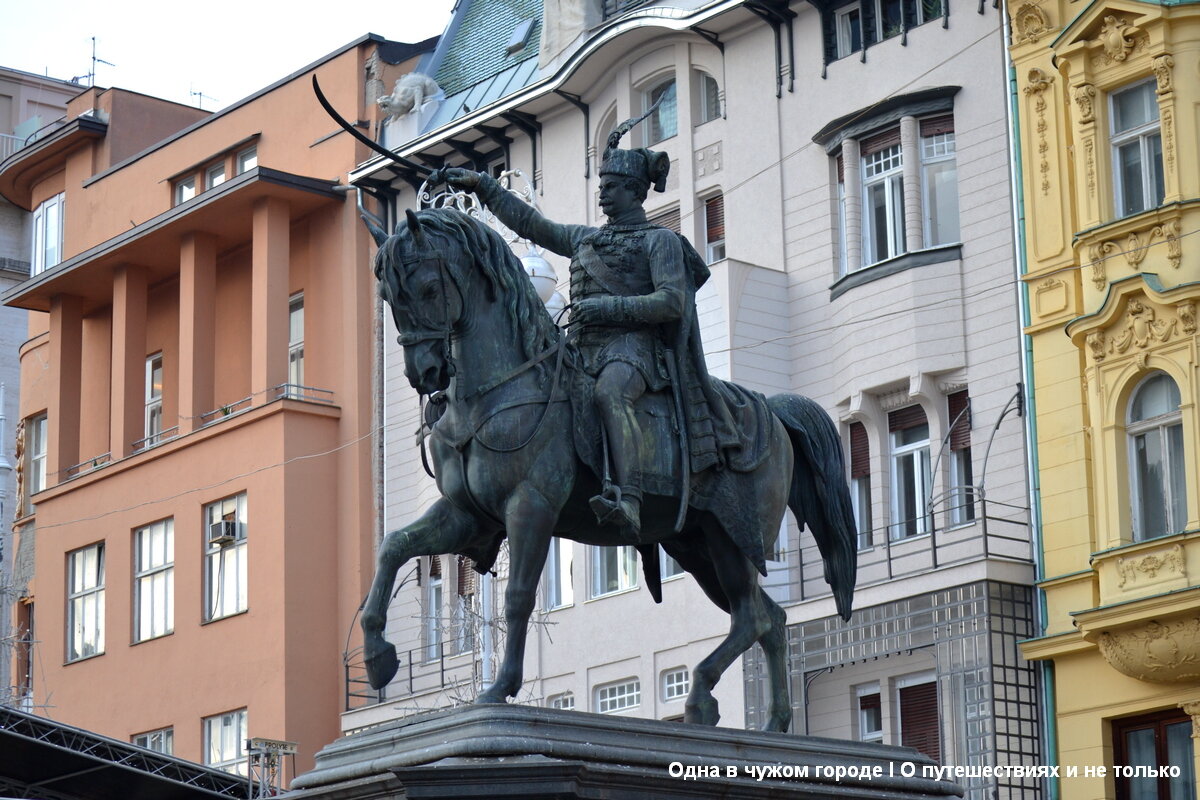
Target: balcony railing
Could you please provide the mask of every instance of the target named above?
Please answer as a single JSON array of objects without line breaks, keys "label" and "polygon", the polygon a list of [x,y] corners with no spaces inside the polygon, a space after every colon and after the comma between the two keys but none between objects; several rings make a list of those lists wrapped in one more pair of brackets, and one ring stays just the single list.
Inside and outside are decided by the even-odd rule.
[{"label": "balcony railing", "polygon": [[178,435],[179,430],[178,425],[149,435],[132,443],[134,452],[138,451],[148,449],[174,438]]},{"label": "balcony railing", "polygon": [[361,646],[344,656],[345,695],[345,710],[348,711],[405,697],[433,692],[477,682],[480,665],[477,654],[469,643],[443,641],[437,644],[397,652],[399,666],[396,676],[389,685],[378,691],[371,688],[367,680]]},{"label": "balcony railing", "polygon": [[9,134],[0,134],[0,162],[18,151],[64,126],[67,122],[67,117],[63,116],[43,126],[28,136],[20,137]]},{"label": "balcony railing", "polygon": [[111,462],[111,452],[107,452],[102,454],[89,458],[77,464],[67,467],[63,472],[66,478],[71,478],[85,473]]}]

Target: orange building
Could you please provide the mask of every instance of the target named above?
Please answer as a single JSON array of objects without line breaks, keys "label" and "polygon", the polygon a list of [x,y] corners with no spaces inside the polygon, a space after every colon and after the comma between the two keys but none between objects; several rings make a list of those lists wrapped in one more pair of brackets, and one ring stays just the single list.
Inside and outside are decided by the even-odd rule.
[{"label": "orange building", "polygon": [[6,304],[31,311],[29,337],[21,349],[22,473],[15,576],[23,595],[15,614],[32,642],[17,655],[26,707],[70,724],[243,773],[247,736],[298,742],[295,770],[307,770],[316,751],[338,736],[343,694],[342,654],[372,573],[375,533],[372,383],[376,317],[368,235],[360,222],[355,194],[338,179],[367,156],[364,148],[332,123],[312,97],[312,74],[339,108],[366,127],[379,120],[374,100],[434,42],[406,45],[367,35],[216,115],[119,89],[92,89],[71,100],[64,126],[0,162],[0,194],[35,214],[33,274],[3,297]]}]

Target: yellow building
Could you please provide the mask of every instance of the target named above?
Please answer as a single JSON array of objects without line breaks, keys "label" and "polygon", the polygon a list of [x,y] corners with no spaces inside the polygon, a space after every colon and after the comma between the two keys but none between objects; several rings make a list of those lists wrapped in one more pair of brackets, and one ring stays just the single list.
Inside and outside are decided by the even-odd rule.
[{"label": "yellow building", "polygon": [[[1042,635],[1023,646],[1026,657],[1046,661],[1053,730],[1050,758],[1065,768],[1057,786],[1062,798],[1195,798],[1200,726],[1200,393],[1196,309],[1200,296],[1200,24],[1200,3],[1042,0],[1009,6],[1021,177],[1026,309],[1041,538]],[[1112,765],[1146,766],[1132,778]]]}]

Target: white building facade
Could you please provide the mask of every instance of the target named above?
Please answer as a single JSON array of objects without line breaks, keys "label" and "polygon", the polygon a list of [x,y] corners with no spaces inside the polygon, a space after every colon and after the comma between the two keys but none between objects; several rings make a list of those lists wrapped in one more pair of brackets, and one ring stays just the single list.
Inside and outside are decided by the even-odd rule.
[{"label": "white building facade", "polygon": [[[709,370],[762,393],[798,392],[816,399],[840,425],[860,528],[857,612],[849,624],[837,619],[814,540],[788,517],[764,584],[788,612],[794,732],[914,745],[946,763],[1037,763],[1040,752],[1039,677],[1017,654],[1016,640],[1032,635],[1032,562],[1020,390],[1021,363],[1012,224],[1002,13],[991,6],[954,0],[854,0],[850,2],[490,2],[463,0],[425,72],[437,79],[445,96],[425,109],[421,132],[392,147],[423,164],[518,170],[534,184],[538,206],[554,221],[600,225],[597,169],[607,132],[668,94],[658,111],[622,143],[665,151],[672,161],[666,192],[646,199],[648,216],[684,233],[711,262],[712,277],[697,299]],[[686,575],[664,580],[662,606],[653,606],[631,549],[607,551],[562,541],[553,547],[529,641],[521,702],[664,719],[681,717],[691,669],[722,640],[729,622]],[[401,669],[383,697],[355,698],[342,727],[353,729],[417,710],[469,699],[490,673],[504,576],[482,580],[452,557],[404,566],[387,634],[400,649]],[[414,519],[437,496],[412,439],[420,413],[388,321],[382,335],[382,524],[391,531]],[[766,720],[758,649],[728,671],[716,689],[724,726],[757,726]],[[361,166],[351,178],[379,195],[394,215],[418,204],[419,175],[380,159]],[[970,786],[971,796],[1029,796],[1038,789],[990,783]],[[565,295],[566,262],[550,256]]]}]

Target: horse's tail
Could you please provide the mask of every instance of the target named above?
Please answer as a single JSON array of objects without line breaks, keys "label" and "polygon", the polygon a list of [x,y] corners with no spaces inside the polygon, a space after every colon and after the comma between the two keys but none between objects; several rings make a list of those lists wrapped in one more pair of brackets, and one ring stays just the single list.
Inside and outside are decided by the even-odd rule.
[{"label": "horse's tail", "polygon": [[808,397],[781,393],[767,400],[768,407],[786,428],[794,448],[795,458],[788,503],[801,529],[807,526],[812,533],[824,561],[824,577],[832,589],[838,612],[846,621],[850,619],[857,567],[857,547],[855,525],[846,477],[841,442],[833,422],[825,411]]}]

